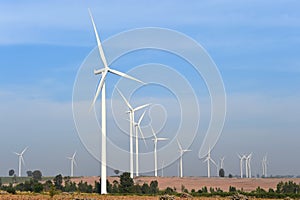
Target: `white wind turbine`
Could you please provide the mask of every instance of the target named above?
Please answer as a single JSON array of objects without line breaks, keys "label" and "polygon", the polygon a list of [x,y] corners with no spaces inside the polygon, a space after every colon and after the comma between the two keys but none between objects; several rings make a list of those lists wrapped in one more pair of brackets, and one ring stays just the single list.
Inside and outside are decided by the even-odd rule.
[{"label": "white wind turbine", "polygon": [[190,152],[192,150],[187,149],[183,149],[178,139],[177,138],[177,143],[179,148],[180,158],[180,176],[182,179],[183,175],[183,158],[182,158],[184,153],[186,152]]},{"label": "white wind turbine", "polygon": [[[135,111],[137,111],[146,107],[150,105],[151,104],[146,104],[139,106],[135,108],[134,108],[130,105],[128,101],[124,96],[119,89],[117,89],[121,97],[122,97],[126,104],[129,109],[128,114],[129,112],[130,120],[130,175],[132,179],[133,177],[133,134],[135,118]],[[138,145],[138,138],[137,136],[136,138],[136,148]],[[136,172],[136,176],[138,176],[138,167],[137,165]],[[137,135],[137,133],[136,132],[136,137]],[[138,156],[137,154],[136,156]]]},{"label": "white wind turbine", "polygon": [[224,156],[220,158],[220,169],[223,169],[224,165],[224,161],[225,157]]},{"label": "white wind turbine", "polygon": [[106,179],[107,179],[106,168],[106,92],[105,81],[106,77],[109,72],[117,75],[123,77],[140,82],[141,84],[142,82],[141,81],[130,76],[126,74],[110,68],[109,67],[106,60],[104,53],[96,27],[91,13],[89,9],[89,12],[90,16],[93,26],[94,32],[96,37],[98,49],[100,54],[100,57],[103,63],[104,67],[104,68],[98,70],[94,70],[94,75],[102,74],[102,76],[97,88],[97,90],[92,103],[91,108],[93,108],[96,102],[101,90],[102,90],[102,95],[101,100],[102,104],[101,123],[102,132],[101,143],[102,141],[101,150],[102,154],[101,155],[101,194],[106,194],[107,192]]},{"label": "white wind turbine", "polygon": [[18,165],[19,170],[18,168],[19,172],[18,170],[18,176],[21,177],[21,175],[22,169],[21,171],[22,164],[22,162],[24,166],[25,163],[23,157],[23,155],[27,149],[29,147],[27,147],[20,153],[13,152],[18,156],[18,160],[19,166]]},{"label": "white wind turbine", "polygon": [[140,124],[146,112],[145,110],[139,119],[137,123],[135,122],[134,122],[136,137],[135,135],[136,139],[136,144],[135,142],[136,146],[136,176],[139,176],[139,155],[138,157],[139,151],[139,146],[138,137],[138,133],[139,131],[144,141],[145,145],[146,145],[146,144],[142,130],[140,126]]},{"label": "white wind turbine", "polygon": [[207,162],[207,175],[209,179],[210,177],[210,160],[216,167],[217,165],[213,159],[212,159],[210,154],[211,152],[210,146],[209,149],[206,159],[205,158],[204,162]]},{"label": "white wind turbine", "polygon": [[263,175],[266,179],[267,175],[267,156],[266,154],[263,158],[262,163],[263,173]]},{"label": "white wind turbine", "polygon": [[72,157],[67,157],[71,162],[71,172],[70,177],[73,177],[74,175],[74,163],[77,167],[77,164],[75,160],[76,153],[75,151]]},{"label": "white wind turbine", "polygon": [[245,155],[242,156],[238,155],[238,156],[240,160],[240,177],[243,178],[243,160],[247,158],[246,157]]},{"label": "white wind turbine", "polygon": [[252,177],[251,170],[251,165],[252,153],[250,153],[246,158],[246,176],[247,178],[251,178]]},{"label": "white wind turbine", "polygon": [[154,131],[152,125],[151,127],[154,138],[152,139],[154,143],[154,164],[155,170],[154,168],[155,172],[154,170],[155,174],[155,177],[157,177],[157,142],[160,141],[164,141],[169,139],[167,138],[159,138],[157,137],[155,132]]}]

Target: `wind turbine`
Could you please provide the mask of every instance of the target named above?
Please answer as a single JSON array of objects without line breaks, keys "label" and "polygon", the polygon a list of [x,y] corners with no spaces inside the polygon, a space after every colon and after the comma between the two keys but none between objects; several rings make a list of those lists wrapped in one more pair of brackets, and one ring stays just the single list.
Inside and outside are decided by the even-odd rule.
[{"label": "wind turbine", "polygon": [[94,70],[94,74],[97,75],[102,74],[102,76],[97,88],[91,107],[92,108],[94,107],[101,90],[102,90],[102,98],[101,96],[102,107],[101,111],[102,111],[101,123],[102,133],[101,142],[102,140],[101,151],[101,194],[106,194],[107,192],[106,180],[107,176],[106,171],[106,93],[105,80],[107,76],[108,73],[112,73],[122,77],[137,81],[141,83],[143,83],[141,81],[126,74],[116,70],[110,68],[107,63],[104,53],[96,27],[93,17],[90,11],[91,10],[88,10],[89,12],[97,42],[97,44],[101,60],[102,60],[104,67],[104,68],[98,70]]},{"label": "wind turbine", "polygon": [[136,144],[135,142],[136,146],[136,176],[139,176],[139,155],[138,157],[139,149],[138,134],[138,132],[140,132],[145,144],[146,146],[146,144],[143,133],[141,129],[140,124],[146,112],[145,110],[139,119],[137,123],[136,122],[134,123],[136,136]]},{"label": "wind turbine", "polygon": [[21,177],[21,171],[22,173],[21,167],[23,162],[23,166],[25,163],[23,157],[23,155],[27,149],[29,147],[27,147],[20,153],[13,152],[18,156],[19,160],[18,158],[19,162],[19,167],[18,165],[19,169],[18,176]]},{"label": "wind turbine", "polygon": [[157,137],[155,132],[154,131],[152,125],[151,127],[154,138],[152,139],[154,143],[154,161],[155,173],[155,177],[157,177],[157,142],[160,141],[164,141],[169,139],[167,138],[159,138]]},{"label": "wind turbine", "polygon": [[251,170],[251,163],[252,153],[250,153],[246,158],[246,176],[247,178],[251,178],[252,177]]},{"label": "wind turbine", "polygon": [[238,155],[238,156],[240,160],[240,177],[243,178],[243,160],[247,158],[246,157],[245,155],[242,156]]},{"label": "wind turbine", "polygon": [[224,156],[220,158],[220,169],[223,169],[224,165],[224,161],[225,157]]},{"label": "wind turbine", "polygon": [[183,175],[183,158],[182,158],[184,153],[186,152],[190,152],[192,150],[187,149],[183,149],[178,139],[177,138],[177,143],[179,148],[180,158],[180,176],[182,179]]},{"label": "wind turbine", "polygon": [[210,152],[211,154],[211,150],[209,146],[209,150],[206,158],[204,161],[205,162],[207,162],[207,171],[208,169],[207,174],[209,179],[210,177],[210,161],[216,166],[217,166],[215,162],[211,157]]},{"label": "wind turbine", "polygon": [[70,177],[73,177],[74,175],[74,163],[77,167],[77,164],[75,160],[76,153],[75,151],[72,157],[66,157],[71,160],[71,172]]},{"label": "wind turbine", "polygon": [[[130,175],[132,179],[133,177],[133,131],[135,119],[135,111],[137,111],[146,107],[150,105],[151,104],[146,104],[139,106],[135,108],[134,108],[130,105],[128,101],[124,96],[119,89],[117,89],[121,97],[122,97],[126,104],[129,109],[128,114],[129,112],[130,120]],[[136,146],[138,146],[138,137],[136,137]],[[138,169],[136,169],[137,170],[136,172],[138,177]]]},{"label": "wind turbine", "polygon": [[263,175],[266,179],[267,175],[267,156],[266,154],[263,158],[262,163],[263,173]]}]

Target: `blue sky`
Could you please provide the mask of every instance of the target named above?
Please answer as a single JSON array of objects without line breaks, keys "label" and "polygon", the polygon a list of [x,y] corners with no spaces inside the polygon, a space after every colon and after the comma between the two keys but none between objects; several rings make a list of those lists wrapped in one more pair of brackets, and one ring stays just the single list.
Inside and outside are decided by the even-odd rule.
[{"label": "blue sky", "polygon": [[[27,144],[30,148],[24,157],[26,164],[25,169],[41,169],[45,174],[54,175],[60,173],[69,174],[69,163],[65,157],[71,155],[76,148],[78,152],[78,167],[74,173],[80,175],[99,175],[99,164],[85,149],[77,135],[72,116],[72,91],[77,72],[84,59],[95,47],[96,43],[87,9],[91,8],[102,39],[103,40],[128,29],[147,27],[162,27],[176,30],[192,38],[204,47],[217,65],[224,81],[227,97],[227,117],[223,133],[211,156],[217,158],[225,154],[225,170],[233,174],[239,174],[236,153],[247,153],[254,152],[253,174],[261,173],[260,160],[267,151],[269,158],[269,174],[300,174],[300,160],[296,160],[299,137],[300,64],[299,59],[300,45],[300,16],[298,11],[300,5],[299,1],[229,1],[217,0],[215,1],[164,1],[160,2],[148,1],[64,1],[0,1],[0,109],[1,113],[0,122],[1,145],[0,160],[0,175],[7,175],[9,168],[17,169],[17,157],[10,152],[21,151]],[[202,139],[200,136],[192,146],[193,152],[186,155],[186,175],[205,175],[206,167],[200,160],[194,161]],[[150,51],[140,60],[131,62],[136,65],[151,62],[168,63],[169,56]],[[176,175],[176,163],[163,172],[167,175]],[[124,57],[124,63],[130,63],[131,56]]]}]

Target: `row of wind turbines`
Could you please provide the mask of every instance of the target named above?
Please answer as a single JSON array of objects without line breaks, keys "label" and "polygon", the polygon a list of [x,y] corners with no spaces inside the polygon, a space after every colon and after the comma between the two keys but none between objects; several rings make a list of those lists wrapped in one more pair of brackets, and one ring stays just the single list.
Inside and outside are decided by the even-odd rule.
[{"label": "row of wind turbines", "polygon": [[[106,154],[106,122],[107,124],[106,115],[106,85],[105,81],[108,74],[114,74],[124,78],[132,80],[137,82],[141,84],[145,84],[142,81],[129,75],[111,68],[108,66],[104,52],[102,46],[92,14],[88,9],[91,20],[93,27],[99,53],[101,59],[104,66],[102,69],[94,70],[94,74],[97,75],[101,74],[101,78],[100,80],[90,108],[90,110],[94,108],[101,91],[101,159],[101,194],[107,194],[107,188],[106,181],[107,177]],[[133,108],[129,103],[122,93],[118,90],[119,93],[125,102],[129,110],[127,113],[129,114],[130,130],[130,136],[129,134],[130,141],[130,145],[129,149],[130,153],[130,172],[132,179],[133,177],[133,135],[135,129],[135,134],[136,142],[135,140],[136,160],[136,175],[139,176],[139,164],[138,160],[139,146],[138,141],[139,131],[144,140],[144,137],[140,125],[140,124],[145,114],[145,110],[137,122],[135,120],[135,112],[144,108],[145,108],[151,104],[146,104]],[[154,138],[153,137],[154,147],[154,175],[157,176],[157,143],[160,141],[168,140],[168,138],[158,138],[155,132],[152,127],[151,127]],[[183,163],[182,158],[184,153],[192,150],[187,149],[183,149],[179,141],[177,140],[180,156],[179,160],[180,168],[180,177],[183,177]],[[241,178],[242,176],[242,170],[243,160],[247,159],[246,160],[246,166],[247,176],[251,177],[251,153],[249,157],[241,156]],[[207,162],[207,174],[210,178],[210,163],[213,163],[216,167],[217,165],[211,157],[210,153],[212,149],[209,149],[207,156],[203,162]],[[264,174],[266,177],[267,169],[267,161],[264,161]],[[221,161],[221,168],[223,167],[224,157]]]},{"label": "row of wind turbines", "polygon": [[[25,147],[20,153],[14,152],[12,152],[18,156],[18,176],[21,177],[22,175],[22,164],[25,165],[25,162],[23,156],[26,151],[28,148],[29,147]],[[70,176],[73,177],[74,175],[74,165],[78,166],[77,165],[76,160],[75,161],[76,152],[76,150],[73,155],[71,157],[67,157],[68,160],[69,158],[71,165],[70,172]]]}]

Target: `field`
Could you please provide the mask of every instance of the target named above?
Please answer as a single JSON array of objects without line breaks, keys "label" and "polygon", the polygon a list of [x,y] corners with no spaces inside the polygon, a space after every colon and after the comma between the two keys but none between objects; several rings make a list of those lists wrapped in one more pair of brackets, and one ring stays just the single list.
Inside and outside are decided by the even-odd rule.
[{"label": "field", "polygon": [[[75,196],[67,195],[57,195],[52,198],[54,200],[72,200],[76,199],[83,200],[157,200],[160,198],[157,196],[118,196],[104,195],[106,196],[98,195],[73,195]],[[45,195],[0,195],[0,199],[3,200],[47,200],[51,199],[49,196]],[[195,198],[189,198],[196,200],[196,199],[207,200],[230,200],[230,198],[210,197],[203,197],[199,198],[193,197]],[[267,199],[261,199],[257,198],[254,200],[269,200]],[[176,199],[181,199],[183,198],[176,197]]]},{"label": "field", "polygon": [[[243,178],[245,179],[235,178],[216,178],[194,177],[186,177],[182,178],[176,177],[138,177],[134,178],[134,182],[140,184],[146,183],[150,184],[151,180],[158,180],[158,185],[161,190],[167,188],[167,187],[176,188],[180,193],[182,184],[187,190],[195,189],[196,191],[204,186],[223,189],[222,190],[228,192],[229,186],[233,186],[239,189],[243,188],[243,190],[248,192],[255,190],[259,186],[264,189],[269,190],[267,189],[271,188],[275,189],[277,184],[281,181],[285,182],[291,180],[297,183],[300,183],[300,178],[253,178],[249,179]],[[94,185],[94,182],[99,180],[99,177],[83,177],[79,178],[75,178],[71,180],[78,182],[82,180]],[[108,177],[109,182],[111,183],[115,180],[119,181],[119,177]]]},{"label": "field", "polygon": [[[277,184],[281,181],[285,182],[292,181],[298,183],[300,182],[300,178],[254,178],[250,179],[230,178],[215,178],[193,177],[186,177],[182,178],[174,177],[138,177],[134,178],[134,182],[141,185],[144,183],[149,183],[153,180],[157,180],[159,185],[160,191],[168,187],[175,188],[179,192],[181,192],[182,185],[190,191],[193,189],[198,190],[205,186],[208,188],[220,188],[224,191],[228,191],[229,186],[233,186],[239,189],[243,188],[244,191],[250,191],[254,190],[259,186],[264,189],[269,190],[267,189],[271,188],[275,189]],[[94,200],[98,199],[102,200],[111,200],[116,199],[127,200],[132,199],[151,200],[158,199],[158,196],[130,196],[132,195],[124,196],[103,195],[91,194],[82,194],[76,193],[72,194],[62,193],[63,194],[55,195],[52,199],[58,200],[62,199],[69,200],[77,199],[84,200]],[[48,194],[19,193],[15,195],[8,194],[0,194],[0,200],[36,200],[51,199]],[[95,181],[99,181],[99,177],[93,176],[95,177],[80,177],[72,178],[72,181],[75,181],[77,183],[81,181],[86,182],[93,185]],[[218,197],[208,198],[202,197],[200,198],[194,198],[192,199],[215,200],[229,200],[229,198],[222,198]],[[115,180],[119,181],[119,177],[108,177],[111,184]],[[12,179],[3,179],[8,182]],[[21,179],[22,181],[27,180],[25,178]],[[49,177],[45,179],[51,179]]]}]

